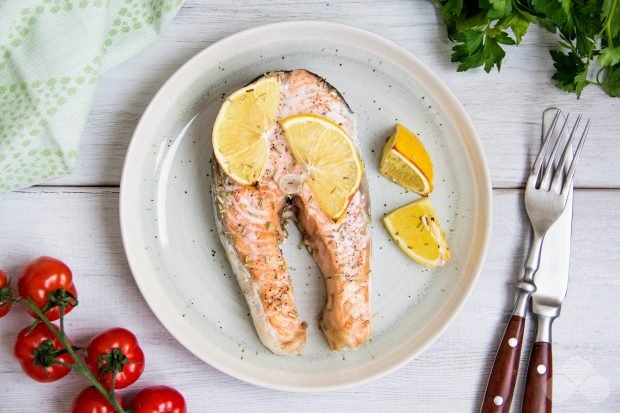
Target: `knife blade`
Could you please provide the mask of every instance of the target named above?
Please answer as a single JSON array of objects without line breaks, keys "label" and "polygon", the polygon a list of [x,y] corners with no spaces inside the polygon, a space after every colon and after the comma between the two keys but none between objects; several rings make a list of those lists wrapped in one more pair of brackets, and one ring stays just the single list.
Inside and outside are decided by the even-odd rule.
[{"label": "knife blade", "polygon": [[[551,326],[554,320],[559,316],[562,303],[566,295],[568,285],[573,206],[573,189],[571,185],[566,207],[559,219],[554,223],[545,236],[542,247],[539,267],[534,278],[536,289],[532,296],[532,312],[537,318],[537,329],[536,338],[530,358],[522,409],[522,413],[536,413],[551,412],[552,402],[552,361]],[[543,117],[543,136],[545,136],[546,127],[558,109],[551,108],[545,111]]]},{"label": "knife blade", "polygon": [[[566,207],[561,216],[549,230],[545,236],[541,252],[540,264],[534,279],[537,288],[532,297],[532,312],[538,316],[557,317],[560,312],[561,305],[567,291],[569,271],[573,205],[573,189],[571,185]],[[549,124],[557,109],[549,109],[544,112],[543,130],[544,137],[545,127]]]}]

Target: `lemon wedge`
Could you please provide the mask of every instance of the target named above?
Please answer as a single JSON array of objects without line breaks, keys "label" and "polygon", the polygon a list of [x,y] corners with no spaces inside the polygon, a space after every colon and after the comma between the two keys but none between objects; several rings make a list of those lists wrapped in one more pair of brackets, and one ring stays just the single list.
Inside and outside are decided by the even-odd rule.
[{"label": "lemon wedge", "polygon": [[408,190],[427,196],[433,189],[433,165],[431,160],[423,145],[416,135],[411,132],[401,124],[397,124],[395,130],[390,137],[384,147],[380,164],[380,172],[385,176]]},{"label": "lemon wedge", "polygon": [[351,137],[341,127],[325,117],[309,114],[301,114],[282,119],[280,123],[284,131],[292,153],[297,163],[304,167],[307,173],[305,181],[309,186],[321,209],[331,218],[336,221],[343,217],[350,200],[359,187],[363,176],[363,166]]},{"label": "lemon wedge", "polygon": [[435,212],[428,197],[404,206],[392,212],[384,217],[384,223],[389,233],[399,246],[409,257],[423,265],[433,268],[441,267],[448,261],[451,255],[445,236],[436,217]]},{"label": "lemon wedge", "polygon": [[213,129],[212,141],[215,157],[226,174],[242,185],[251,185],[260,180],[264,171],[268,155],[268,138],[273,131],[277,124],[277,116],[280,97],[280,81],[278,77],[265,77],[235,92],[225,100],[216,118]]}]

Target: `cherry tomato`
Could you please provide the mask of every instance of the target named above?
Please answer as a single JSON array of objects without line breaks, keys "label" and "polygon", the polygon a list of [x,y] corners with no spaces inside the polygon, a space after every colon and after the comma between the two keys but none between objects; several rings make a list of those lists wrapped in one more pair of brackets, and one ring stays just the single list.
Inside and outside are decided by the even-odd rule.
[{"label": "cherry tomato", "polygon": [[[112,413],[116,412],[112,406],[100,392],[95,387],[88,387],[81,392],[73,401],[70,412],[73,413]],[[119,396],[115,393],[115,397],[121,407],[122,407],[121,400]]]},{"label": "cherry tomato", "polygon": [[130,408],[132,413],[186,413],[186,405],[185,400],[181,394],[176,390],[167,386],[153,386],[144,389],[137,393],[131,403]]},{"label": "cherry tomato", "polygon": [[[72,280],[72,273],[68,266],[60,260],[53,258],[44,256],[36,259],[28,264],[24,269],[18,281],[18,291],[21,298],[24,299],[30,298],[41,311],[49,302],[54,303],[64,303],[64,310],[65,314],[70,312],[77,303],[77,292]],[[60,316],[60,310],[58,306],[49,309],[45,314],[50,321],[57,320]],[[33,312],[28,310],[33,317],[37,318]]]},{"label": "cherry tomato", "polygon": [[7,275],[4,271],[0,270],[0,318],[6,315],[9,311],[11,309],[12,303],[10,300],[11,295],[11,291]]},{"label": "cherry tomato", "polygon": [[145,366],[145,358],[134,334],[123,328],[112,328],[101,333],[94,337],[89,344],[86,350],[86,362],[89,368],[107,388],[111,388],[111,382],[112,374],[115,373],[114,388],[121,389],[133,384],[140,377],[144,370]]},{"label": "cherry tomato", "polygon": [[35,380],[41,382],[51,382],[59,380],[69,373],[72,369],[55,363],[62,362],[71,365],[75,362],[67,353],[63,353],[64,348],[55,336],[46,325],[39,323],[30,331],[30,326],[23,329],[17,336],[14,347],[14,354],[26,374]]}]

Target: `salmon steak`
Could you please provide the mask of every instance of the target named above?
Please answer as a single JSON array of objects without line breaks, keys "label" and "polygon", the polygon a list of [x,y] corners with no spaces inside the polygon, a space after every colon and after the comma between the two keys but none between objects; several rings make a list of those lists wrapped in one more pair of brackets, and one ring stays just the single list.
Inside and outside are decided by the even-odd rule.
[{"label": "salmon steak", "polygon": [[[219,162],[213,158],[212,191],[217,228],[228,259],[246,300],[258,335],[262,343],[276,355],[298,355],[305,346],[308,325],[304,318],[317,316],[299,314],[295,301],[291,277],[280,246],[286,236],[285,225],[288,219],[294,219],[304,237],[304,243],[315,259],[323,275],[325,286],[325,302],[319,318],[319,325],[331,350],[356,349],[371,337],[370,278],[371,233],[370,226],[370,203],[365,175],[358,188],[351,197],[342,217],[335,221],[323,211],[305,180],[303,169],[296,162],[281,125],[277,124],[264,136],[268,143],[264,171],[253,185],[243,185],[228,176]],[[298,70],[266,73],[254,82],[269,77],[277,77],[280,85],[277,115],[278,120],[301,114],[319,115],[340,126],[350,136],[359,154],[355,116],[341,94],[322,78],[308,71]]]}]

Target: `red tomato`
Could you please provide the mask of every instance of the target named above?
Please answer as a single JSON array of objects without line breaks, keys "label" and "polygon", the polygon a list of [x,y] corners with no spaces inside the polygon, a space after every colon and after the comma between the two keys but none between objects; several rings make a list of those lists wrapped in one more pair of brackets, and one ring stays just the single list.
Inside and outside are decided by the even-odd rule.
[{"label": "red tomato", "polygon": [[[74,400],[71,407],[71,413],[112,413],[116,412],[112,406],[100,392],[95,387],[88,387],[81,392]],[[115,397],[121,407],[122,407],[121,400],[119,396],[115,393]]]},{"label": "red tomato", "polygon": [[4,271],[0,270],[0,318],[7,314],[11,308],[12,303],[9,299],[11,296],[11,290],[10,288],[7,274]]},{"label": "red tomato", "polygon": [[57,354],[65,349],[55,336],[46,325],[39,323],[32,331],[28,332],[31,327],[29,326],[20,331],[16,339],[14,349],[14,354],[26,374],[35,380],[41,382],[52,382],[60,379],[67,375],[72,369],[55,363],[60,362],[72,365],[74,361],[67,353]]},{"label": "red tomato", "polygon": [[140,377],[144,370],[145,366],[145,358],[135,336],[129,331],[123,328],[112,328],[101,333],[94,337],[89,344],[86,350],[86,362],[89,368],[107,388],[111,388],[111,383],[112,373],[115,373],[114,385],[116,389],[122,389],[132,384]]},{"label": "red tomato", "polygon": [[[65,301],[65,314],[70,312],[77,301],[77,292],[72,280],[72,273],[68,266],[60,260],[53,258],[44,256],[36,259],[28,264],[24,269],[18,281],[18,291],[21,298],[24,299],[30,298],[41,311],[50,302],[54,303],[60,301]],[[58,306],[48,309],[45,314],[50,321],[57,320],[60,316],[60,311]],[[29,310],[29,312],[33,317],[37,318],[35,314]]]},{"label": "red tomato", "polygon": [[182,395],[176,390],[167,386],[153,386],[144,389],[137,393],[131,403],[130,408],[132,413],[186,413],[186,404]]}]

